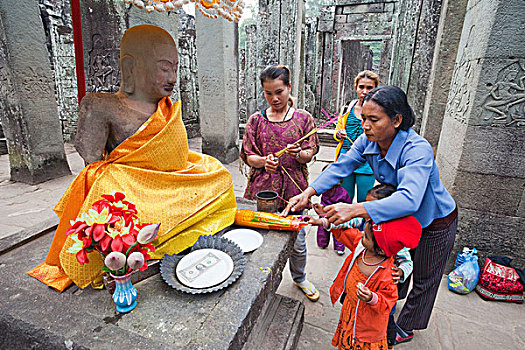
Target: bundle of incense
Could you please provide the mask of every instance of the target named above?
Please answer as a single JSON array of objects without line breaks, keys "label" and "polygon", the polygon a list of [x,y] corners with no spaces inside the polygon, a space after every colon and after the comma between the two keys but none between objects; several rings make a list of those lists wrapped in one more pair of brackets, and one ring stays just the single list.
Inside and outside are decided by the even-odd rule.
[{"label": "bundle of incense", "polygon": [[[299,143],[312,135],[325,128],[331,124],[336,123],[339,118],[339,116],[338,115],[334,116],[330,116],[324,109],[321,109],[322,113],[329,119],[326,122],[319,126],[311,130],[311,131],[301,138],[293,143],[294,145]],[[286,152],[287,148],[288,147],[286,147],[276,153],[275,154],[276,157],[280,157]]]}]

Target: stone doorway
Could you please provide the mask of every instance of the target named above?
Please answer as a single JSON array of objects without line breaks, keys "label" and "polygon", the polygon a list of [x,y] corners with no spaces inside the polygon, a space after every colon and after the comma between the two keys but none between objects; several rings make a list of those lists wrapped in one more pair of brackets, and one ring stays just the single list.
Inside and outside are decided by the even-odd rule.
[{"label": "stone doorway", "polygon": [[381,65],[381,57],[384,50],[382,40],[376,40],[365,41],[361,40],[343,40],[341,43],[340,78],[338,84],[338,92],[337,105],[341,106],[357,97],[354,87],[354,79],[357,74],[364,70],[370,70],[383,77],[388,72],[381,72],[381,68],[385,69]]}]

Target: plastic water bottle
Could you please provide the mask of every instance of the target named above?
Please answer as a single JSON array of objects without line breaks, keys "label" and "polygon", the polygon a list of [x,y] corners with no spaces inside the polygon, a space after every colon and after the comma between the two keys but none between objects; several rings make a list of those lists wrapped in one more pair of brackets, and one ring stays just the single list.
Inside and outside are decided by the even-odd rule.
[{"label": "plastic water bottle", "polygon": [[475,248],[469,249],[471,248],[465,247],[464,247],[462,251],[463,252],[458,253],[457,257],[455,261],[455,268],[459,266],[465,262],[466,258],[470,255],[477,255],[477,249]]}]

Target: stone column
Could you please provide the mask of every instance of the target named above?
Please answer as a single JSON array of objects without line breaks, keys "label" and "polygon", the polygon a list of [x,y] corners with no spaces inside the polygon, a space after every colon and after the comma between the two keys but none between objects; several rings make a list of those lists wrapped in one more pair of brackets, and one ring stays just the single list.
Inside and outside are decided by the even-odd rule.
[{"label": "stone column", "polygon": [[452,79],[437,155],[443,181],[458,203],[460,215],[458,235],[456,242],[455,253],[464,246],[475,246],[483,255],[490,254],[506,255],[515,259],[516,266],[525,266],[525,246],[522,241],[525,224],[525,48],[523,44],[525,37],[525,2],[521,0],[470,0],[468,3]]},{"label": "stone column", "polygon": [[416,116],[415,130],[419,130],[432,63],[438,24],[441,12],[441,6],[442,0],[402,0],[398,3],[400,7],[395,36],[395,44],[393,49],[392,62],[390,69],[390,84],[398,86],[405,90]]},{"label": "stone column", "polygon": [[257,86],[260,84],[258,78],[257,55],[257,28],[256,24],[250,24],[245,27],[246,34],[245,49],[245,85],[246,107],[246,117],[248,118],[257,111]]},{"label": "stone column", "polygon": [[18,0],[15,5],[9,0],[0,0],[0,116],[8,145],[12,180],[33,184],[70,174],[65,154],[56,100],[54,93],[55,89],[42,21],[37,0]]},{"label": "stone column", "polygon": [[452,75],[455,60],[466,10],[467,0],[444,0],[442,4],[442,9],[436,39],[436,43],[429,80],[426,97],[424,105],[420,134],[425,137],[436,151],[443,121]]},{"label": "stone column", "polygon": [[202,152],[210,155],[225,163],[234,162],[239,156],[239,150],[237,145],[239,121],[238,116],[238,29],[237,24],[223,19],[210,19],[205,17],[197,10],[196,15],[196,37],[199,92],[199,106],[201,122]]}]

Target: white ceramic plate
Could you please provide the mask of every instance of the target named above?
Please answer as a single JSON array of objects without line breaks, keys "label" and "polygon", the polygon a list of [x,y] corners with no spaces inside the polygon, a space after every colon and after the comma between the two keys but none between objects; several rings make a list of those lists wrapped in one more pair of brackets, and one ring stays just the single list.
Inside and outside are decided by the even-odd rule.
[{"label": "white ceramic plate", "polygon": [[261,234],[255,230],[247,229],[235,229],[227,232],[222,236],[231,240],[237,244],[242,249],[243,253],[247,253],[255,250],[260,247],[263,242],[263,238]]},{"label": "white ceramic plate", "polygon": [[186,286],[193,288],[208,288],[219,284],[226,280],[232,273],[234,266],[232,258],[225,252],[215,249],[198,249],[184,256],[179,262],[176,267],[176,274],[179,281]]}]

